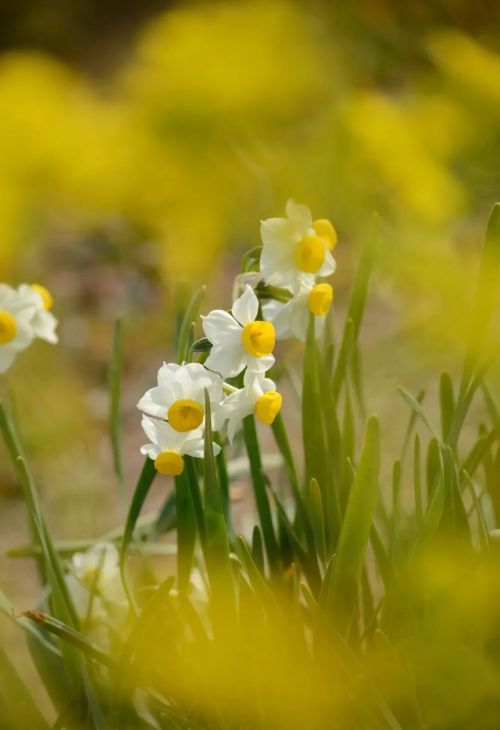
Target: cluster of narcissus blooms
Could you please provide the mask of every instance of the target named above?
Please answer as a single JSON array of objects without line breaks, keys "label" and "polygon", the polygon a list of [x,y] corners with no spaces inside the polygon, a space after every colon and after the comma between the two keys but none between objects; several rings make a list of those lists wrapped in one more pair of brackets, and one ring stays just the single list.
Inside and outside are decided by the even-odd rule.
[{"label": "cluster of narcissus blooms", "polygon": [[[204,453],[205,397],[207,393],[210,402],[212,431],[220,431],[226,423],[228,440],[232,442],[243,420],[251,414],[265,424],[271,425],[282,406],[282,397],[275,384],[266,374],[276,361],[273,354],[276,339],[295,337],[305,341],[310,317],[314,315],[316,334],[320,333],[333,300],[333,287],[319,279],[335,272],[335,262],[331,254],[337,239],[335,229],[327,219],[313,220],[309,208],[289,200],[286,207],[287,218],[271,218],[261,222],[260,270],[238,280],[240,290],[245,278],[253,284],[243,283],[243,291],[234,301],[230,312],[217,309],[202,318],[202,327],[211,349],[204,363],[163,364],[158,371],[157,386],[147,391],[137,404],[143,413],[142,426],[150,441],[140,451],[154,460],[156,469],[163,474],[178,476],[184,471],[184,455],[202,458]],[[213,442],[214,455],[219,452],[220,446]],[[263,302],[261,307],[256,292],[260,294]]]},{"label": "cluster of narcissus blooms", "polygon": [[57,343],[58,339],[56,334],[57,320],[50,311],[53,303],[52,296],[46,288],[38,284],[21,284],[17,289],[5,284],[0,284],[0,374],[6,372],[14,360],[17,354],[28,347],[36,337],[53,344]]}]

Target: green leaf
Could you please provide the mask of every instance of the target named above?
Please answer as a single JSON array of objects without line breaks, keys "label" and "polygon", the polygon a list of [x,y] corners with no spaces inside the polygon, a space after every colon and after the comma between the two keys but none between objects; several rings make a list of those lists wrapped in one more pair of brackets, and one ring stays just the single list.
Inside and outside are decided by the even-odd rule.
[{"label": "green leaf", "polygon": [[440,441],[439,435],[428,419],[426,414],[421,405],[406,389],[399,385],[398,390],[401,395],[413,411],[421,420],[426,426],[437,441]]},{"label": "green leaf", "polygon": [[[236,615],[233,575],[229,555],[230,551],[228,533],[224,513],[224,501],[217,474],[216,462],[213,451],[213,444],[211,406],[208,392],[205,388],[205,423],[204,446],[204,508],[206,532],[206,538],[204,548],[208,574],[215,598],[214,603],[214,609],[223,609],[225,617],[234,620]],[[218,629],[223,630],[221,625]]]},{"label": "green leaf", "polygon": [[272,573],[276,575],[281,573],[279,550],[273,523],[272,515],[267,492],[266,481],[263,471],[260,451],[258,443],[254,415],[249,415],[243,421],[244,438],[249,460],[254,495],[268,561]]},{"label": "green leaf", "polygon": [[107,654],[87,640],[82,634],[64,623],[43,612],[36,610],[28,610],[23,615],[28,619],[36,623],[37,625],[75,647],[86,655],[90,659],[95,660],[107,667],[115,667],[115,661]]},{"label": "green leaf", "polygon": [[125,498],[125,487],[122,452],[122,442],[120,408],[121,398],[122,360],[122,330],[121,321],[118,319],[115,324],[113,333],[112,350],[108,379],[109,385],[109,398],[110,402],[109,421],[109,426],[112,449],[114,470],[117,478],[120,491],[123,498]]},{"label": "green leaf", "polygon": [[439,391],[440,403],[441,429],[443,440],[446,440],[448,434],[450,429],[455,408],[453,386],[449,373],[444,372],[441,374]]},{"label": "green leaf", "polygon": [[120,570],[123,584],[132,608],[137,611],[135,600],[129,586],[125,562],[129,545],[133,537],[135,526],[150,489],[157,473],[152,459],[146,457],[133,494],[125,524],[120,550]]},{"label": "green leaf", "polygon": [[321,491],[315,478],[310,480],[307,496],[307,501],[311,523],[313,527],[315,542],[319,556],[323,564],[326,564],[327,556],[325,530],[325,518],[322,500]]},{"label": "green leaf", "polygon": [[202,300],[206,290],[206,286],[201,286],[193,295],[185,311],[179,330],[177,341],[177,362],[181,363],[188,360],[192,344],[192,336],[193,326],[197,319]]},{"label": "green leaf", "polygon": [[212,343],[206,338],[202,338],[195,341],[191,346],[191,352],[201,352],[205,353],[210,351],[212,348]]},{"label": "green leaf", "polygon": [[356,604],[358,583],[361,577],[378,494],[380,462],[380,441],[378,419],[372,415],[367,421],[360,461],[349,498],[339,539],[336,562],[328,592],[327,606],[334,612],[342,633],[347,633]]},{"label": "green leaf", "polygon": [[480,265],[477,287],[468,329],[467,348],[460,388],[460,395],[464,394],[474,373],[475,368],[479,359],[483,342],[490,326],[497,294],[500,269],[500,204],[496,203],[490,213]]}]

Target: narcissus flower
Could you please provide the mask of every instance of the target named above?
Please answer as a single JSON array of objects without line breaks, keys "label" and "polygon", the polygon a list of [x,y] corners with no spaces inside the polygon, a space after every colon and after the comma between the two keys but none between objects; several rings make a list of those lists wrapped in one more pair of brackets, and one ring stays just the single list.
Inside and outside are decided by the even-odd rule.
[{"label": "narcissus flower", "polygon": [[53,305],[53,298],[49,291],[43,286],[39,284],[21,284],[18,288],[18,293],[29,305],[33,307],[33,314],[31,320],[31,324],[35,336],[55,345],[58,341],[58,337],[55,331],[58,323],[56,318],[50,311]]},{"label": "narcissus flower", "polygon": [[217,431],[223,423],[219,405],[223,397],[222,380],[217,374],[207,371],[200,363],[190,363],[182,365],[171,363],[165,364],[159,369],[157,379],[158,385],[146,392],[137,405],[140,410],[149,415],[168,421],[171,428],[180,433],[185,433],[203,427],[205,418],[205,389],[207,389],[210,399],[212,415],[212,428]]},{"label": "narcissus flower", "polygon": [[251,287],[247,285],[242,295],[234,301],[231,313],[221,310],[214,310],[201,319],[206,337],[212,344],[212,349],[205,363],[206,367],[226,377],[234,377],[247,368],[250,372],[262,374],[271,368],[274,363],[273,351],[275,343],[275,330],[270,322],[257,320],[259,306],[257,297]]},{"label": "narcissus flower", "polygon": [[92,623],[93,627],[92,636],[97,643],[107,644],[107,635],[96,632],[98,625],[112,616],[114,621],[125,619],[128,605],[120,576],[119,563],[119,554],[115,544],[107,542],[99,542],[84,552],[74,553],[69,568],[69,573],[66,577],[66,582],[69,589],[78,614],[82,621],[88,620],[90,602],[92,606]]},{"label": "narcissus flower", "polygon": [[315,315],[315,333],[317,337],[322,333],[326,317],[333,301],[333,287],[326,283],[320,283],[310,287],[302,287],[298,293],[285,303],[272,300],[263,305],[264,316],[274,324],[277,339],[285,339],[291,337],[295,337],[303,341],[306,341],[309,318],[311,313]]},{"label": "narcissus flower", "polygon": [[293,293],[305,285],[311,286],[317,276],[324,277],[333,273],[337,265],[331,253],[337,241],[337,236],[332,224],[326,219],[313,220],[308,206],[296,204],[293,200],[288,200],[286,207],[287,218],[270,218],[261,222],[261,235],[263,247],[260,259],[260,271],[265,282],[270,285],[281,287],[291,287]]},{"label": "narcissus flower", "polygon": [[223,402],[223,408],[228,420],[228,438],[231,443],[239,426],[243,419],[253,413],[263,423],[271,425],[282,406],[282,395],[276,391],[275,383],[271,379],[246,372],[244,382],[244,387],[229,394]]},{"label": "narcissus flower", "polygon": [[6,372],[19,352],[27,348],[33,340],[35,335],[32,325],[32,319],[35,313],[36,306],[28,299],[11,287],[5,284],[0,284],[0,373]]},{"label": "narcissus flower", "polygon": [[[204,454],[204,441],[202,428],[184,432],[176,430],[168,423],[143,416],[141,425],[150,442],[141,447],[141,453],[154,460],[156,470],[162,474],[176,476],[180,475],[184,469],[184,455],[202,458]],[[219,453],[220,447],[213,442],[213,450],[215,455]]]},{"label": "narcissus flower", "polygon": [[71,563],[72,572],[81,583],[88,588],[95,587],[99,591],[103,590],[109,583],[120,577],[119,570],[119,556],[118,551],[115,545],[111,543],[96,543],[87,551],[74,554]]}]

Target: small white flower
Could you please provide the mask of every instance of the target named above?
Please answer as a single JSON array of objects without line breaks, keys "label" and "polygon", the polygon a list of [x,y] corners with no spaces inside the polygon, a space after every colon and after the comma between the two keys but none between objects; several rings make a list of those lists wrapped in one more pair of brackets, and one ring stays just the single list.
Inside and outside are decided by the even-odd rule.
[{"label": "small white flower", "polygon": [[271,368],[274,363],[274,357],[272,353],[275,343],[275,334],[273,325],[269,322],[256,320],[258,312],[258,299],[251,287],[247,285],[241,297],[235,300],[232,307],[232,314],[222,310],[214,310],[202,319],[203,328],[206,336],[212,344],[212,349],[205,363],[206,367],[220,374],[224,377],[233,377],[242,372],[245,368],[254,373],[264,373]]},{"label": "small white flower", "polygon": [[127,602],[120,576],[119,565],[119,554],[115,544],[104,542],[94,545],[84,552],[74,553],[69,568],[70,572],[66,581],[79,616],[83,621],[87,616],[91,599],[91,591],[95,594],[92,603],[92,616],[93,622],[101,622],[109,618],[110,612],[114,612],[116,620],[116,611],[126,610]]},{"label": "small white flower", "polygon": [[180,365],[172,363],[164,363],[158,372],[157,381],[159,385],[147,391],[137,404],[139,409],[148,415],[167,420],[172,428],[179,432],[184,433],[204,426],[205,412],[205,389],[207,389],[211,405],[212,419],[212,428],[218,431],[222,424],[220,408],[220,403],[223,397],[222,380],[218,375],[207,370],[200,363],[191,363]]},{"label": "small white flower", "polygon": [[310,314],[315,314],[315,334],[318,338],[323,331],[325,320],[333,300],[333,288],[329,284],[321,283],[311,287],[302,287],[298,293],[285,303],[272,300],[263,305],[264,316],[274,324],[277,339],[285,339],[291,337],[295,337],[302,341],[306,340]]},{"label": "small white flower", "polygon": [[75,553],[72,558],[71,569],[76,578],[87,588],[91,588],[95,585],[96,590],[102,592],[115,578],[119,578],[119,558],[118,551],[115,545],[111,543],[97,543],[85,552]]},{"label": "small white flower", "polygon": [[[184,469],[184,455],[202,458],[204,454],[204,441],[202,427],[186,432],[180,432],[171,427],[168,422],[155,420],[147,416],[143,416],[141,425],[150,442],[141,447],[141,453],[154,460],[157,471],[167,475],[180,475]],[[221,448],[213,442],[213,450],[216,456]]]},{"label": "small white flower", "polygon": [[303,285],[312,285],[316,276],[328,276],[335,271],[336,265],[331,253],[337,240],[335,231],[331,223],[326,219],[312,220],[310,209],[304,205],[297,204],[292,200],[288,200],[286,207],[287,218],[271,218],[261,222],[261,235],[263,247],[260,259],[260,271],[267,284],[282,287],[291,287],[294,292]]},{"label": "small white flower", "polygon": [[28,299],[11,287],[5,284],[0,284],[0,373],[6,372],[19,352],[27,348],[33,340],[35,335],[31,322],[35,312],[36,306]]},{"label": "small white flower", "polygon": [[274,419],[281,408],[282,402],[282,396],[276,390],[275,384],[272,379],[246,372],[244,382],[244,387],[228,395],[222,404],[228,421],[228,438],[231,444],[238,428],[245,417],[254,414],[260,421],[269,425],[273,423]]},{"label": "small white flower", "polygon": [[31,324],[35,336],[52,344],[57,344],[58,337],[55,331],[58,323],[56,318],[50,310],[53,305],[53,299],[51,294],[44,286],[37,284],[22,284],[17,288],[20,295],[29,305],[33,307],[33,315],[31,320]]}]

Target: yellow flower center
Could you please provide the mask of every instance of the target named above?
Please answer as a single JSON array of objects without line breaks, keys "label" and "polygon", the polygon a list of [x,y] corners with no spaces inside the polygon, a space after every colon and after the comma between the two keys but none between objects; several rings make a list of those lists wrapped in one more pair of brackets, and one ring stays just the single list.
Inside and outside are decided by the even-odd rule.
[{"label": "yellow flower center", "polygon": [[193,430],[197,428],[202,424],[204,416],[204,410],[200,403],[196,401],[188,399],[181,399],[176,401],[168,408],[167,415],[168,422],[176,431],[185,432]]},{"label": "yellow flower center", "polygon": [[308,273],[316,273],[321,267],[325,258],[325,243],[322,238],[316,235],[306,235],[297,245],[295,251],[295,260],[297,267],[302,271]]},{"label": "yellow flower center", "polygon": [[53,298],[51,294],[48,289],[41,285],[37,284],[32,284],[31,288],[41,296],[42,300],[43,306],[46,310],[50,310],[53,305]]},{"label": "yellow flower center", "polygon": [[0,311],[0,345],[5,344],[11,341],[15,338],[17,331],[17,324],[15,319],[12,314],[6,311]]},{"label": "yellow flower center", "polygon": [[271,322],[263,321],[254,321],[245,325],[242,331],[241,339],[246,352],[255,357],[262,357],[271,353],[275,345],[275,329]]},{"label": "yellow flower center", "polygon": [[328,312],[332,304],[334,293],[331,285],[325,283],[321,283],[314,286],[309,293],[308,302],[308,308],[314,315],[321,316],[325,316]]},{"label": "yellow flower center", "polygon": [[158,455],[155,460],[155,467],[158,472],[165,475],[176,476],[180,475],[184,469],[184,461],[182,457],[178,452],[171,450],[165,450]]},{"label": "yellow flower center", "polygon": [[268,391],[259,397],[256,402],[254,409],[256,417],[262,422],[268,425],[272,424],[282,405],[282,398],[281,394],[275,391]]},{"label": "yellow flower center", "polygon": [[313,222],[312,226],[317,236],[323,239],[326,243],[330,251],[333,250],[337,242],[337,234],[335,229],[331,222],[327,219],[319,219]]}]

